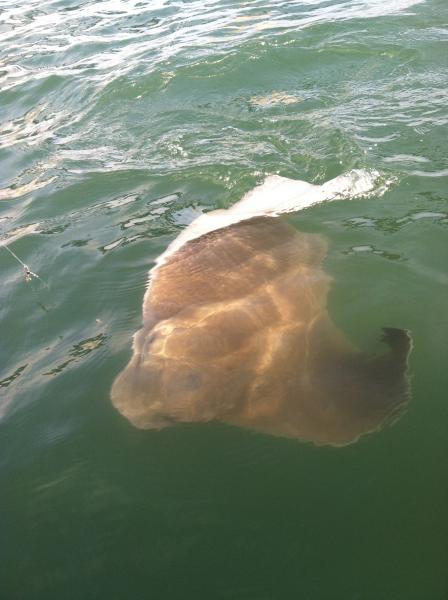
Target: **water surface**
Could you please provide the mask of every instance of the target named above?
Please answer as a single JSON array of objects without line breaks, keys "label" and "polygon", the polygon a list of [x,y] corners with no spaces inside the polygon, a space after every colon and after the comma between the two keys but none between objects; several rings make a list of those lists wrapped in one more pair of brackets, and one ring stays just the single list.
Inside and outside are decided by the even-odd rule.
[{"label": "water surface", "polygon": [[[0,236],[40,278],[26,284],[20,264],[0,247],[0,459],[3,521],[1,595],[5,600],[145,598],[181,599],[444,600],[448,597],[447,422],[448,259],[446,2],[439,0],[324,0],[236,2],[232,0],[76,1],[0,2]],[[334,279],[328,303],[332,319],[356,345],[367,351],[375,347],[381,326],[410,329],[415,344],[410,364],[413,396],[408,413],[393,427],[344,448],[324,448],[219,425],[184,425],[160,432],[138,431],[113,410],[109,397],[110,386],[131,355],[131,334],[139,328],[148,268],[199,210],[229,207],[269,173],[320,184],[354,167],[379,171],[380,179],[374,196],[313,207],[290,220],[299,230],[324,235],[330,243],[325,269]]]}]

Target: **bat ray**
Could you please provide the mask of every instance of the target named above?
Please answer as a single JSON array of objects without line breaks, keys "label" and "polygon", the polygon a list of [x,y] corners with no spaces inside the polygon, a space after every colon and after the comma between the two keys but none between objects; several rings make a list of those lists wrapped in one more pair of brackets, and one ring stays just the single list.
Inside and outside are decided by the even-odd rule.
[{"label": "bat ray", "polygon": [[405,330],[388,328],[383,329],[384,354],[370,355],[359,351],[332,322],[327,310],[327,297],[331,280],[321,266],[328,246],[321,235],[300,232],[279,216],[325,200],[358,195],[372,188],[375,175],[362,171],[355,171],[318,186],[275,176],[270,177],[230,209],[201,215],[175,239],[150,272],[150,281],[143,303],[143,328],[134,335],[133,355],[128,365],[113,383],[111,398],[117,410],[138,428],[159,429],[176,423],[220,421],[270,434],[337,446],[346,445],[398,418],[406,408],[409,396],[407,366],[412,340]]}]

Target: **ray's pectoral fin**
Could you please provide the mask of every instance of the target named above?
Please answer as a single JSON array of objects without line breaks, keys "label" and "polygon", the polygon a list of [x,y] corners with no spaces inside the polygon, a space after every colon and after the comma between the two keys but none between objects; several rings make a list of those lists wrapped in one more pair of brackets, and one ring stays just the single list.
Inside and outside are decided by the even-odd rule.
[{"label": "ray's pectoral fin", "polygon": [[408,375],[408,361],[412,346],[411,338],[408,332],[402,329],[384,328],[382,340],[388,347],[388,352],[373,356],[354,351],[341,353],[316,352],[313,357],[311,368],[311,384],[314,388],[315,407],[320,413],[319,421],[322,426],[316,433],[314,442],[326,444],[343,445],[356,441],[362,434],[378,430],[387,424],[395,422],[405,411],[409,400],[410,390]]},{"label": "ray's pectoral fin", "polygon": [[389,352],[374,359],[367,365],[367,379],[377,384],[368,386],[372,390],[371,405],[371,411],[383,419],[379,426],[389,423],[393,423],[406,409],[410,395],[410,390],[408,372],[408,361],[412,346],[412,340],[407,330],[392,328],[383,328],[384,334],[382,340],[389,348]]}]

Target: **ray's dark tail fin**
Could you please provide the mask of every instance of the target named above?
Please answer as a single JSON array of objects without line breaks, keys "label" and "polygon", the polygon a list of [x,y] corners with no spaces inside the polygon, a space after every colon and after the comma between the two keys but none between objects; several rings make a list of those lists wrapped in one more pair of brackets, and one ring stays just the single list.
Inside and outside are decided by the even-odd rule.
[{"label": "ray's dark tail fin", "polygon": [[382,341],[390,347],[392,355],[397,359],[402,361],[403,366],[407,367],[408,358],[412,348],[412,340],[408,331],[403,329],[385,327],[383,330],[383,334]]},{"label": "ray's dark tail fin", "polygon": [[373,362],[371,366],[375,376],[383,389],[382,400],[384,404],[384,417],[380,426],[390,425],[396,422],[406,410],[410,397],[410,385],[408,369],[409,356],[412,350],[412,338],[407,330],[387,327],[383,329],[383,336],[381,341],[387,345],[390,349],[388,353],[376,358]]}]

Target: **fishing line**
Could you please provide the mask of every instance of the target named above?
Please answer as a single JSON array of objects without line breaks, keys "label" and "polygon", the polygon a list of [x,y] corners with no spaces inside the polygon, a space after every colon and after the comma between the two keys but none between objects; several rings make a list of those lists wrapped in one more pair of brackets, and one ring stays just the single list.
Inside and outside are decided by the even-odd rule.
[{"label": "fishing line", "polygon": [[45,285],[47,284],[42,280],[40,276],[31,270],[28,265],[27,265],[10,249],[6,243],[3,243],[2,246],[4,248],[13,256],[13,258],[19,262],[23,268],[24,272],[25,280],[28,284],[34,277],[39,280]]}]

